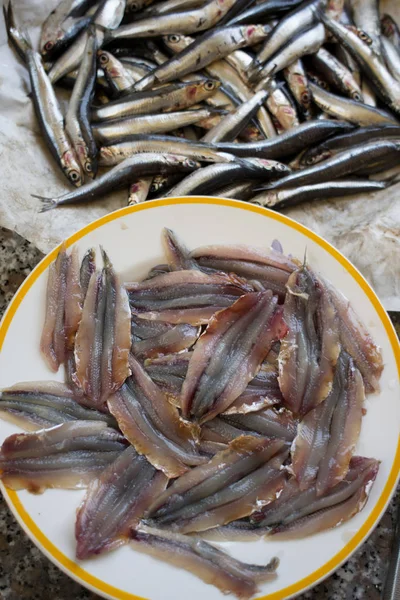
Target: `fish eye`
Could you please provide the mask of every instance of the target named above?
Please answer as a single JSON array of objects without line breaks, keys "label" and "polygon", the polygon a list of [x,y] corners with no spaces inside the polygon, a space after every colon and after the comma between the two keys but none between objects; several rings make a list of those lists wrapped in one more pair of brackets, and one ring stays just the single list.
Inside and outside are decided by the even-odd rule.
[{"label": "fish eye", "polygon": [[178,43],[180,40],[181,38],[182,37],[176,34],[173,34],[168,36],[168,41],[172,43]]},{"label": "fish eye", "polygon": [[360,39],[370,45],[371,43],[372,45],[372,40],[364,31],[360,30],[358,33]]},{"label": "fish eye", "polygon": [[186,162],[187,166],[192,167],[190,168],[194,168],[196,167],[196,163],[195,161],[191,159],[187,159]]},{"label": "fish eye", "polygon": [[208,82],[205,82],[204,86],[206,90],[213,90],[215,86],[214,83],[215,82],[210,81],[206,81]]},{"label": "fish eye", "polygon": [[139,10],[139,6],[138,3],[134,2],[130,4],[130,10],[131,12],[135,12]]},{"label": "fish eye", "polygon": [[279,162],[276,166],[276,169],[279,171],[286,171],[287,169],[287,168],[284,164],[280,163]]},{"label": "fish eye", "polygon": [[92,165],[90,161],[86,161],[84,166],[85,170],[87,173],[91,173],[93,172]]},{"label": "fish eye", "polygon": [[76,182],[80,180],[80,176],[79,172],[75,170],[70,170],[68,174],[69,179],[73,182]]},{"label": "fish eye", "polygon": [[361,95],[357,92],[353,92],[352,97],[355,101],[360,101],[362,100]]},{"label": "fish eye", "polygon": [[100,54],[99,59],[100,63],[104,65],[108,62],[108,57],[105,53],[101,53],[103,54]]},{"label": "fish eye", "polygon": [[307,157],[305,161],[307,165],[311,165],[314,164],[315,160],[316,160],[315,157],[309,156],[311,157]]},{"label": "fish eye", "polygon": [[304,91],[301,96],[302,101],[304,104],[308,104],[310,101],[310,94],[306,91]]},{"label": "fish eye", "polygon": [[50,41],[49,41],[44,45],[44,49],[47,51],[48,51],[52,50],[54,46],[54,42]]}]

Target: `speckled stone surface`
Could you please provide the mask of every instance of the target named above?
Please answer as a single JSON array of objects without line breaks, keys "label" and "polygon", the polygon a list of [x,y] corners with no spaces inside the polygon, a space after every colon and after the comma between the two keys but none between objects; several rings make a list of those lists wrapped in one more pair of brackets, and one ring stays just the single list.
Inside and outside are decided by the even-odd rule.
[{"label": "speckled stone surface", "polygon": [[[0,600],[97,600],[98,596],[87,591],[67,577],[44,556],[39,551],[22,531],[2,499],[0,497]],[[300,596],[301,600],[377,600],[381,599],[389,558],[396,516],[396,508],[400,499],[400,490],[397,494],[375,531],[350,560],[333,575],[312,590]],[[38,250],[17,235],[0,228],[0,317],[20,284],[42,257]],[[400,320],[398,320],[398,333],[400,333]]]}]

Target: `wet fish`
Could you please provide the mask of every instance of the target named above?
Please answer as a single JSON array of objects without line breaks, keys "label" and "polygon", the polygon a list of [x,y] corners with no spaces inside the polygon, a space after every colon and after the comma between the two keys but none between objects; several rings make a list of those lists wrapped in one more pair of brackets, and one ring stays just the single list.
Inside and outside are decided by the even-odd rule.
[{"label": "wet fish", "polygon": [[350,8],[353,20],[357,28],[367,34],[372,41],[371,47],[378,56],[381,52],[381,28],[379,10],[379,5],[377,0],[350,0]]},{"label": "wet fish", "polygon": [[198,266],[195,260],[191,258],[189,250],[171,229],[164,228],[162,234],[162,240],[169,267],[171,271],[198,269]]},{"label": "wet fish", "polygon": [[[159,498],[158,503],[163,502],[160,507],[162,513],[154,516],[150,521],[153,526],[164,528],[182,533],[192,533],[206,530],[249,515],[259,506],[272,500],[283,487],[286,474],[280,469],[289,452],[282,441],[244,436],[230,443],[230,447],[213,457],[212,462],[220,458],[219,472],[209,475],[206,482],[200,481],[193,487],[192,481],[202,477],[202,472],[197,476],[196,472],[187,473],[180,478],[180,484],[176,492],[176,481]],[[253,448],[251,459],[247,456],[235,464],[234,468],[223,470],[220,465],[229,457],[229,452],[240,444],[244,446],[246,442]],[[201,465],[196,470],[204,471]],[[179,501],[174,504],[177,496]]]},{"label": "wet fish", "polygon": [[394,45],[400,51],[400,31],[398,26],[394,19],[388,14],[384,14],[381,19],[381,23],[382,31],[383,35],[387,37]]},{"label": "wet fish", "polygon": [[145,319],[154,320],[159,320],[174,324],[187,323],[194,325],[207,324],[214,313],[233,304],[243,294],[253,291],[252,286],[238,276],[221,273],[209,274],[193,270],[182,270],[173,272],[161,274],[141,283],[127,283],[126,285],[132,312]]},{"label": "wet fish", "polygon": [[[182,389],[181,404],[183,416],[192,416],[203,423],[223,412],[238,398],[255,375],[275,340],[280,339],[286,331],[282,318],[282,311],[277,306],[277,298],[269,291],[246,294],[231,306],[217,313],[210,321],[205,332],[198,341],[193,352]],[[229,355],[229,364],[225,363]],[[226,367],[221,370],[222,363]]]},{"label": "wet fish", "polygon": [[286,295],[286,284],[290,275],[298,266],[295,261],[272,249],[268,252],[263,249],[244,245],[212,245],[195,249],[192,254],[202,268],[211,269],[228,273],[233,273],[250,282],[257,281],[266,289],[270,289],[282,298]]},{"label": "wet fish", "polygon": [[[55,61],[48,74],[50,80],[53,84],[64,76],[78,67],[81,61],[87,40],[88,31],[84,30],[74,41],[64,53]],[[100,48],[104,40],[105,31],[104,28],[111,29],[117,28],[122,19],[124,12],[126,0],[105,0],[99,5],[93,18],[92,23],[97,26],[96,31],[97,43]]]},{"label": "wet fish", "polygon": [[273,408],[267,408],[260,411],[243,414],[230,414],[226,413],[220,417],[222,421],[240,429],[245,432],[254,433],[271,438],[277,438],[288,442],[292,442],[296,436],[298,422],[289,411],[282,410],[276,410]]},{"label": "wet fish", "polygon": [[49,381],[22,382],[0,391],[0,412],[3,418],[16,424],[26,430],[31,431],[50,427],[71,421],[101,421],[112,427],[116,427],[115,419],[111,415],[93,410],[80,405],[80,398],[77,399],[72,390],[63,383]]},{"label": "wet fish", "polygon": [[326,399],[315,408],[307,413],[300,423],[292,447],[292,469],[301,490],[307,489],[315,480],[317,497],[323,495],[331,488],[344,479],[348,471],[350,460],[354,452],[361,428],[362,412],[364,397],[364,387],[361,375],[351,358],[346,354],[342,352],[339,357],[336,367],[332,388]]},{"label": "wet fish", "polygon": [[346,120],[360,126],[367,126],[377,124],[399,124],[399,121],[386,111],[369,106],[359,101],[333,94],[323,89],[311,82],[310,89],[313,101],[325,112],[337,118]]},{"label": "wet fish", "polygon": [[146,92],[135,92],[115,101],[109,103],[92,111],[92,119],[95,121],[102,121],[134,115],[151,114],[161,112],[168,112],[180,110],[187,108],[204,100],[212,95],[220,86],[220,82],[209,79],[204,81],[196,82],[176,83]]},{"label": "wet fish", "polygon": [[139,203],[146,201],[150,190],[151,185],[153,181],[153,177],[143,177],[138,179],[130,185],[129,190],[128,202],[128,206],[133,206]]},{"label": "wet fish", "polygon": [[180,352],[189,348],[195,344],[200,333],[200,329],[188,324],[181,323],[171,327],[163,333],[151,337],[138,340],[133,342],[132,347],[132,353],[136,356],[143,358],[152,358],[176,352]]},{"label": "wet fish", "polygon": [[0,452],[0,478],[7,487],[17,490],[26,489],[35,493],[41,493],[47,488],[58,488],[71,489],[85,487],[111,463],[115,460],[127,446],[122,435],[102,422],[96,421],[74,421],[54,426],[49,429],[43,429],[35,433],[12,434],[3,442]]},{"label": "wet fish", "polygon": [[398,81],[400,81],[400,51],[396,47],[389,39],[382,35],[381,40],[382,50],[385,60],[387,66],[389,70],[393,77]]},{"label": "wet fish", "polygon": [[191,351],[187,352],[163,356],[153,359],[147,359],[144,364],[146,370],[149,374],[152,380],[161,388],[168,398],[175,406],[180,407],[179,401],[182,385],[186,375],[189,361],[191,356]]},{"label": "wet fish", "polygon": [[230,198],[240,200],[247,200],[253,196],[253,188],[256,182],[252,181],[245,181],[243,182],[229,184],[226,186],[217,190],[218,191],[214,193],[219,197],[226,198]]},{"label": "wet fish", "polygon": [[291,92],[296,101],[302,115],[307,120],[311,118],[310,110],[311,102],[311,94],[310,94],[307,76],[302,63],[300,59],[299,59],[284,69],[284,76]]},{"label": "wet fish", "polygon": [[181,156],[156,153],[148,153],[135,155],[130,158],[128,158],[108,172],[102,175],[80,189],[80,193],[73,192],[65,194],[58,198],[45,198],[34,195],[43,201],[42,212],[61,206],[78,203],[88,202],[96,200],[111,191],[128,183],[138,176],[151,175],[157,172],[168,173],[177,172],[189,172],[200,165],[194,161]]},{"label": "wet fish", "polygon": [[211,0],[200,8],[178,12],[153,16],[130,23],[122,26],[110,33],[109,40],[149,37],[171,34],[189,34],[203,31],[214,27],[223,17],[235,3],[238,0]]},{"label": "wet fish", "polygon": [[283,317],[289,331],[282,341],[279,356],[279,382],[284,401],[284,405],[294,413],[303,415],[326,399],[331,389],[334,375],[334,370],[340,349],[338,326],[338,315],[326,286],[307,266],[304,265],[289,277],[286,287],[288,292],[285,299]]},{"label": "wet fish", "polygon": [[75,528],[75,535],[77,542],[76,555],[79,560],[86,559],[115,549],[128,541],[129,529],[138,524],[155,496],[159,495],[165,488],[168,481],[166,477],[149,463],[145,457],[137,454],[133,447],[129,447],[121,453],[115,461],[105,468],[98,478],[91,482],[84,498],[77,512]]},{"label": "wet fish", "polygon": [[110,394],[117,390],[123,383],[130,373],[128,357],[131,344],[130,333],[130,313],[128,299],[125,291],[120,282],[106,253],[102,251],[104,265],[102,271],[93,273],[91,277],[76,338],[75,347],[76,378],[93,407],[102,408]]},{"label": "wet fish", "polygon": [[324,48],[320,48],[318,52],[312,56],[312,63],[315,67],[323,76],[329,84],[335,87],[344,94],[356,101],[361,102],[363,101],[363,97],[361,89],[350,70],[344,65],[332,54]]},{"label": "wet fish", "polygon": [[273,115],[281,128],[285,130],[291,129],[299,125],[299,121],[296,109],[292,101],[282,88],[273,81],[268,86],[269,94],[266,103],[270,113]]},{"label": "wet fish", "polygon": [[249,8],[241,12],[230,20],[227,24],[230,25],[235,25],[259,22],[269,17],[276,16],[298,6],[303,0],[268,0],[254,4]]},{"label": "wet fish", "polygon": [[71,42],[78,33],[90,23],[91,18],[83,16],[87,9],[94,3],[93,0],[62,0],[51,12],[43,23],[39,43],[39,51],[43,57],[48,58],[60,51]]},{"label": "wet fish", "polygon": [[161,389],[154,383],[138,361],[131,355],[129,362],[132,372],[132,376],[124,384],[108,401],[109,410],[115,417],[122,432],[139,454],[144,454],[151,464],[156,468],[162,471],[169,477],[177,477],[189,470],[189,466],[198,465],[208,461],[198,453],[195,441],[197,430],[195,426],[181,419],[178,410],[170,404]]},{"label": "wet fish", "polygon": [[345,196],[382,190],[386,188],[386,182],[365,180],[354,178],[324,182],[312,185],[305,185],[287,189],[266,191],[251,197],[249,200],[253,203],[259,204],[266,207],[279,210],[289,206],[295,206],[303,202],[323,200],[329,198],[336,197],[340,198]]},{"label": "wet fish", "polygon": [[279,563],[278,558],[273,558],[266,566],[252,565],[238,561],[221,550],[216,548],[200,539],[192,536],[186,536],[175,533],[142,528],[138,530],[131,530],[130,537],[132,547],[139,552],[143,552],[196,575],[206,583],[214,585],[224,593],[232,593],[244,600],[249,599],[257,593],[257,584],[272,579],[276,576],[276,570]]},{"label": "wet fish", "polygon": [[133,88],[136,79],[121,61],[120,61],[109,52],[102,49],[97,52],[97,58],[99,65],[103,71],[107,82],[113,96],[117,97],[129,93]]}]

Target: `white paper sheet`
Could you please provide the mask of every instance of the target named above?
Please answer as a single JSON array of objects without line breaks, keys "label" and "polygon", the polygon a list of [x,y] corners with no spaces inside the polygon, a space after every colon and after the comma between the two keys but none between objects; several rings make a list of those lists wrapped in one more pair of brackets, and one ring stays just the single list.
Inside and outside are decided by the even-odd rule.
[{"label": "white paper sheet", "polygon": [[[45,196],[60,195],[70,189],[52,158],[42,139],[29,96],[29,84],[27,72],[7,44],[4,23],[1,19],[0,28],[0,170],[2,186],[0,198],[0,225],[16,231],[44,252],[48,252],[63,239],[91,221],[125,205],[128,191],[117,192],[96,203],[39,213],[40,201],[31,197],[31,193]],[[351,198],[303,204],[285,211],[287,215],[306,225],[332,243],[354,263],[373,286],[388,310],[400,310],[400,183],[384,191]],[[59,0],[14,0],[13,4],[17,19],[27,25],[33,42],[37,42],[40,24]],[[381,3],[383,9],[397,16],[400,23],[400,7],[397,0]],[[63,103],[68,96],[61,92],[60,97]]]}]

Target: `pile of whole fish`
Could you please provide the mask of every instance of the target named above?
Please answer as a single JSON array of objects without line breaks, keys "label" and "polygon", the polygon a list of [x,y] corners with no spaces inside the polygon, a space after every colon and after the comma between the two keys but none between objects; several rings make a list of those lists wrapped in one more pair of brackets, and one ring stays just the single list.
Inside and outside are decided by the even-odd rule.
[{"label": "pile of whole fish", "polygon": [[377,392],[383,365],[381,353],[346,299],[307,264],[285,255],[277,241],[269,251],[245,246],[205,246],[189,252],[167,228],[162,233],[167,262],[154,267],[142,281],[122,283],[103,249],[101,268],[91,248],[80,262],[76,246],[69,254],[63,246],[49,269],[45,317],[40,346],[45,362],[54,373],[63,365],[66,383],[46,382],[19,383],[0,392],[0,414],[30,432],[8,436],[0,450],[0,478],[7,487],[40,492],[48,488],[88,488],[77,514],[75,531],[77,559],[86,559],[125,544],[187,570],[226,593],[248,599],[256,593],[258,584],[275,577],[278,560],[274,558],[265,566],[241,563],[208,542],[269,537],[284,539],[309,535],[341,524],[363,509],[380,466],[376,459],[354,455],[362,424],[365,394]]},{"label": "pile of whole fish", "polygon": [[[228,0],[63,0],[43,23],[39,53],[32,48],[27,31],[16,22],[11,3],[4,10],[9,39],[29,70],[34,106],[44,137],[54,157],[70,182],[78,189],[53,198],[42,198],[42,211],[65,205],[95,201],[118,187],[129,187],[128,204],[133,204],[157,197],[208,194],[245,200],[277,209],[305,201],[379,190],[396,182],[400,157],[400,32],[390,15],[380,15],[377,0]],[[72,91],[64,119],[53,86],[69,87]]]}]

